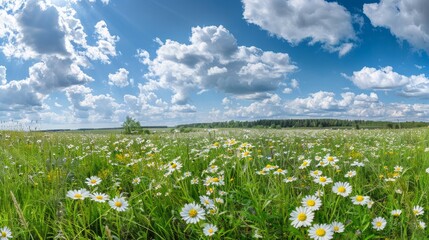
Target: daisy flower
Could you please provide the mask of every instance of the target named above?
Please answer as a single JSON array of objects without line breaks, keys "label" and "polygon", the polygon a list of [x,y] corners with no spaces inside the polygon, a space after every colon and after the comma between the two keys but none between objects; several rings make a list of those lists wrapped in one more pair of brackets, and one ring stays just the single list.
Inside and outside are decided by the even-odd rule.
[{"label": "daisy flower", "polygon": [[289,220],[290,219],[292,222],[292,226],[296,228],[302,227],[306,227],[310,226],[313,220],[314,216],[314,212],[309,209],[310,208],[304,207],[298,207],[293,211],[291,212]]},{"label": "daisy flower", "polygon": [[391,215],[395,217],[399,217],[401,215],[402,211],[403,210],[397,209],[391,211]]},{"label": "daisy flower", "polygon": [[83,200],[88,197],[89,197],[90,193],[88,190],[81,188],[83,189],[76,190],[72,190],[68,191],[66,196],[75,200]]},{"label": "daisy flower", "polygon": [[334,165],[339,161],[336,157],[328,155],[322,160],[325,162],[329,164],[330,165]]},{"label": "daisy flower", "polygon": [[96,176],[91,176],[90,178],[86,178],[86,184],[89,186],[95,186],[101,183],[102,180],[100,180],[102,179]]},{"label": "daisy flower", "polygon": [[370,197],[361,195],[357,195],[352,197],[351,197],[353,204],[358,205],[366,205],[369,200],[369,198]]},{"label": "daisy flower", "polygon": [[118,197],[118,196],[109,201],[109,205],[112,206],[110,207],[120,212],[122,211],[126,211],[128,206],[128,202],[126,201],[124,197]]},{"label": "daisy flower", "polygon": [[343,176],[347,178],[351,178],[355,176],[356,176],[357,172],[356,174],[356,171],[353,170],[349,171]]},{"label": "daisy flower", "polygon": [[315,211],[319,209],[322,204],[321,200],[318,197],[309,195],[305,197],[304,197],[301,203],[303,207],[306,207],[312,211]]},{"label": "daisy flower", "polygon": [[297,180],[297,178],[292,176],[293,177],[287,177],[287,178],[283,180],[283,182],[288,183],[292,182]]},{"label": "daisy flower", "polygon": [[426,223],[422,221],[418,221],[417,225],[418,224],[417,226],[419,227],[417,228],[424,229],[426,228]]},{"label": "daisy flower", "polygon": [[212,199],[211,199],[207,196],[200,196],[199,199],[200,197],[200,201],[203,206],[207,208],[212,208],[214,205],[214,203]]},{"label": "daisy flower", "polygon": [[415,216],[423,215],[424,214],[424,210],[423,207],[416,205],[418,206],[414,206],[413,208],[413,212]]},{"label": "daisy flower", "polygon": [[310,176],[314,177],[315,178],[319,177],[322,173],[322,171],[318,170],[313,170],[315,171],[310,171]]},{"label": "daisy flower", "polygon": [[191,223],[192,224],[198,223],[200,220],[204,220],[205,218],[205,212],[201,205],[193,203],[185,204],[185,205],[182,209],[181,213],[180,214],[183,220],[185,220],[187,224]]},{"label": "daisy flower", "polygon": [[338,195],[345,197],[347,197],[352,191],[352,186],[347,182],[336,182],[332,188],[332,191]]},{"label": "daisy flower", "polygon": [[1,234],[0,239],[2,240],[6,240],[10,238],[13,238],[11,230],[7,227],[4,227],[0,229],[0,236]]},{"label": "daisy flower", "polygon": [[314,179],[314,183],[315,182],[323,186],[327,185],[328,184],[333,182],[331,178],[325,176],[321,176],[319,177]]},{"label": "daisy flower", "polygon": [[402,172],[403,171],[403,167],[401,166],[395,166],[394,168],[394,172]]},{"label": "daisy flower", "polygon": [[215,225],[211,224],[206,224],[203,229],[203,232],[205,236],[213,236],[214,234],[218,229]]},{"label": "daisy flower", "polygon": [[316,240],[328,240],[333,238],[334,231],[333,230],[331,226],[332,225],[324,224],[315,224],[311,227],[310,227],[308,231],[309,235],[310,238]]},{"label": "daisy flower", "polygon": [[299,169],[304,169],[308,167],[309,165],[310,167],[311,161],[312,160],[304,160],[300,166]]},{"label": "daisy flower", "polygon": [[142,180],[138,177],[137,177],[133,179],[132,182],[133,185],[138,185],[141,181]]},{"label": "daisy flower", "polygon": [[387,222],[386,221],[383,217],[377,217],[373,219],[372,224],[374,229],[378,231],[383,230],[385,227]]},{"label": "daisy flower", "polygon": [[172,161],[167,165],[168,171],[169,172],[171,173],[177,170],[180,170],[182,166],[183,165],[179,162],[175,160]]},{"label": "daisy flower", "polygon": [[92,193],[90,196],[93,201],[102,203],[107,201],[109,198],[109,196],[107,194],[95,192],[96,193]]},{"label": "daisy flower", "polygon": [[285,175],[287,172],[287,170],[284,170],[280,168],[277,169],[277,170],[272,173],[275,175]]},{"label": "daisy flower", "polygon": [[343,223],[339,222],[332,222],[331,224],[332,228],[335,233],[340,233],[344,232],[345,227]]}]

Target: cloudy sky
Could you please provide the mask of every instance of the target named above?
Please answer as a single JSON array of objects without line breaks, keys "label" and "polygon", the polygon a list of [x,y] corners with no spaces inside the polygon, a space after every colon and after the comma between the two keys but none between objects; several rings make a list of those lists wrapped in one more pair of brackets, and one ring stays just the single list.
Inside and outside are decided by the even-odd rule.
[{"label": "cloudy sky", "polygon": [[17,123],[44,128],[119,127],[127,114],[145,125],[174,125],[183,123],[276,118],[328,118],[406,121],[429,121],[429,0],[346,0],[336,1],[314,0],[64,0],[0,0],[0,121],[3,128]]}]

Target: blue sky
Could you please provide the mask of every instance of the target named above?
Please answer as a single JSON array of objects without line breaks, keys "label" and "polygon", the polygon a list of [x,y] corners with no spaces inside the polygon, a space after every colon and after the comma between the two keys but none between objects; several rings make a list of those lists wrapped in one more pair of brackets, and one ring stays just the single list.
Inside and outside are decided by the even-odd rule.
[{"label": "blue sky", "polygon": [[241,120],[292,118],[329,118],[404,121],[429,121],[429,1],[423,0],[332,1],[318,0],[182,0],[178,1],[166,0],[74,0],[6,1],[0,3],[0,128],[12,128],[18,126],[44,128],[118,127],[128,115],[140,121],[144,125],[174,125],[184,123]]}]

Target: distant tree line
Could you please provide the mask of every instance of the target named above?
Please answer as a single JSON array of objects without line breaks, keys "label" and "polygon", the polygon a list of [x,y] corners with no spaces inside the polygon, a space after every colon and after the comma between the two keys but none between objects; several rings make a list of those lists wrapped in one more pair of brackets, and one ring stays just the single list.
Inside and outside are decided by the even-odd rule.
[{"label": "distant tree line", "polygon": [[358,129],[363,128],[387,128],[394,129],[405,128],[428,127],[429,123],[423,122],[397,122],[381,121],[359,120],[322,119],[261,119],[263,120],[249,121],[234,121],[234,120],[222,122],[202,123],[198,123],[179,125],[176,127],[197,128],[354,128]]}]

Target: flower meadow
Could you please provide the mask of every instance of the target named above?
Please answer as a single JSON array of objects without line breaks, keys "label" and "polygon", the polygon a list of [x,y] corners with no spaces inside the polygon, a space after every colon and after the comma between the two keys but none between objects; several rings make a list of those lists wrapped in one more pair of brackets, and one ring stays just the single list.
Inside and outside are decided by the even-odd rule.
[{"label": "flower meadow", "polygon": [[429,234],[427,226],[429,219],[429,128],[416,129],[374,130],[336,130],[212,129],[183,133],[167,131],[146,135],[124,135],[112,133],[44,132],[0,132],[0,181],[0,239],[239,239],[381,239],[426,239]]}]

